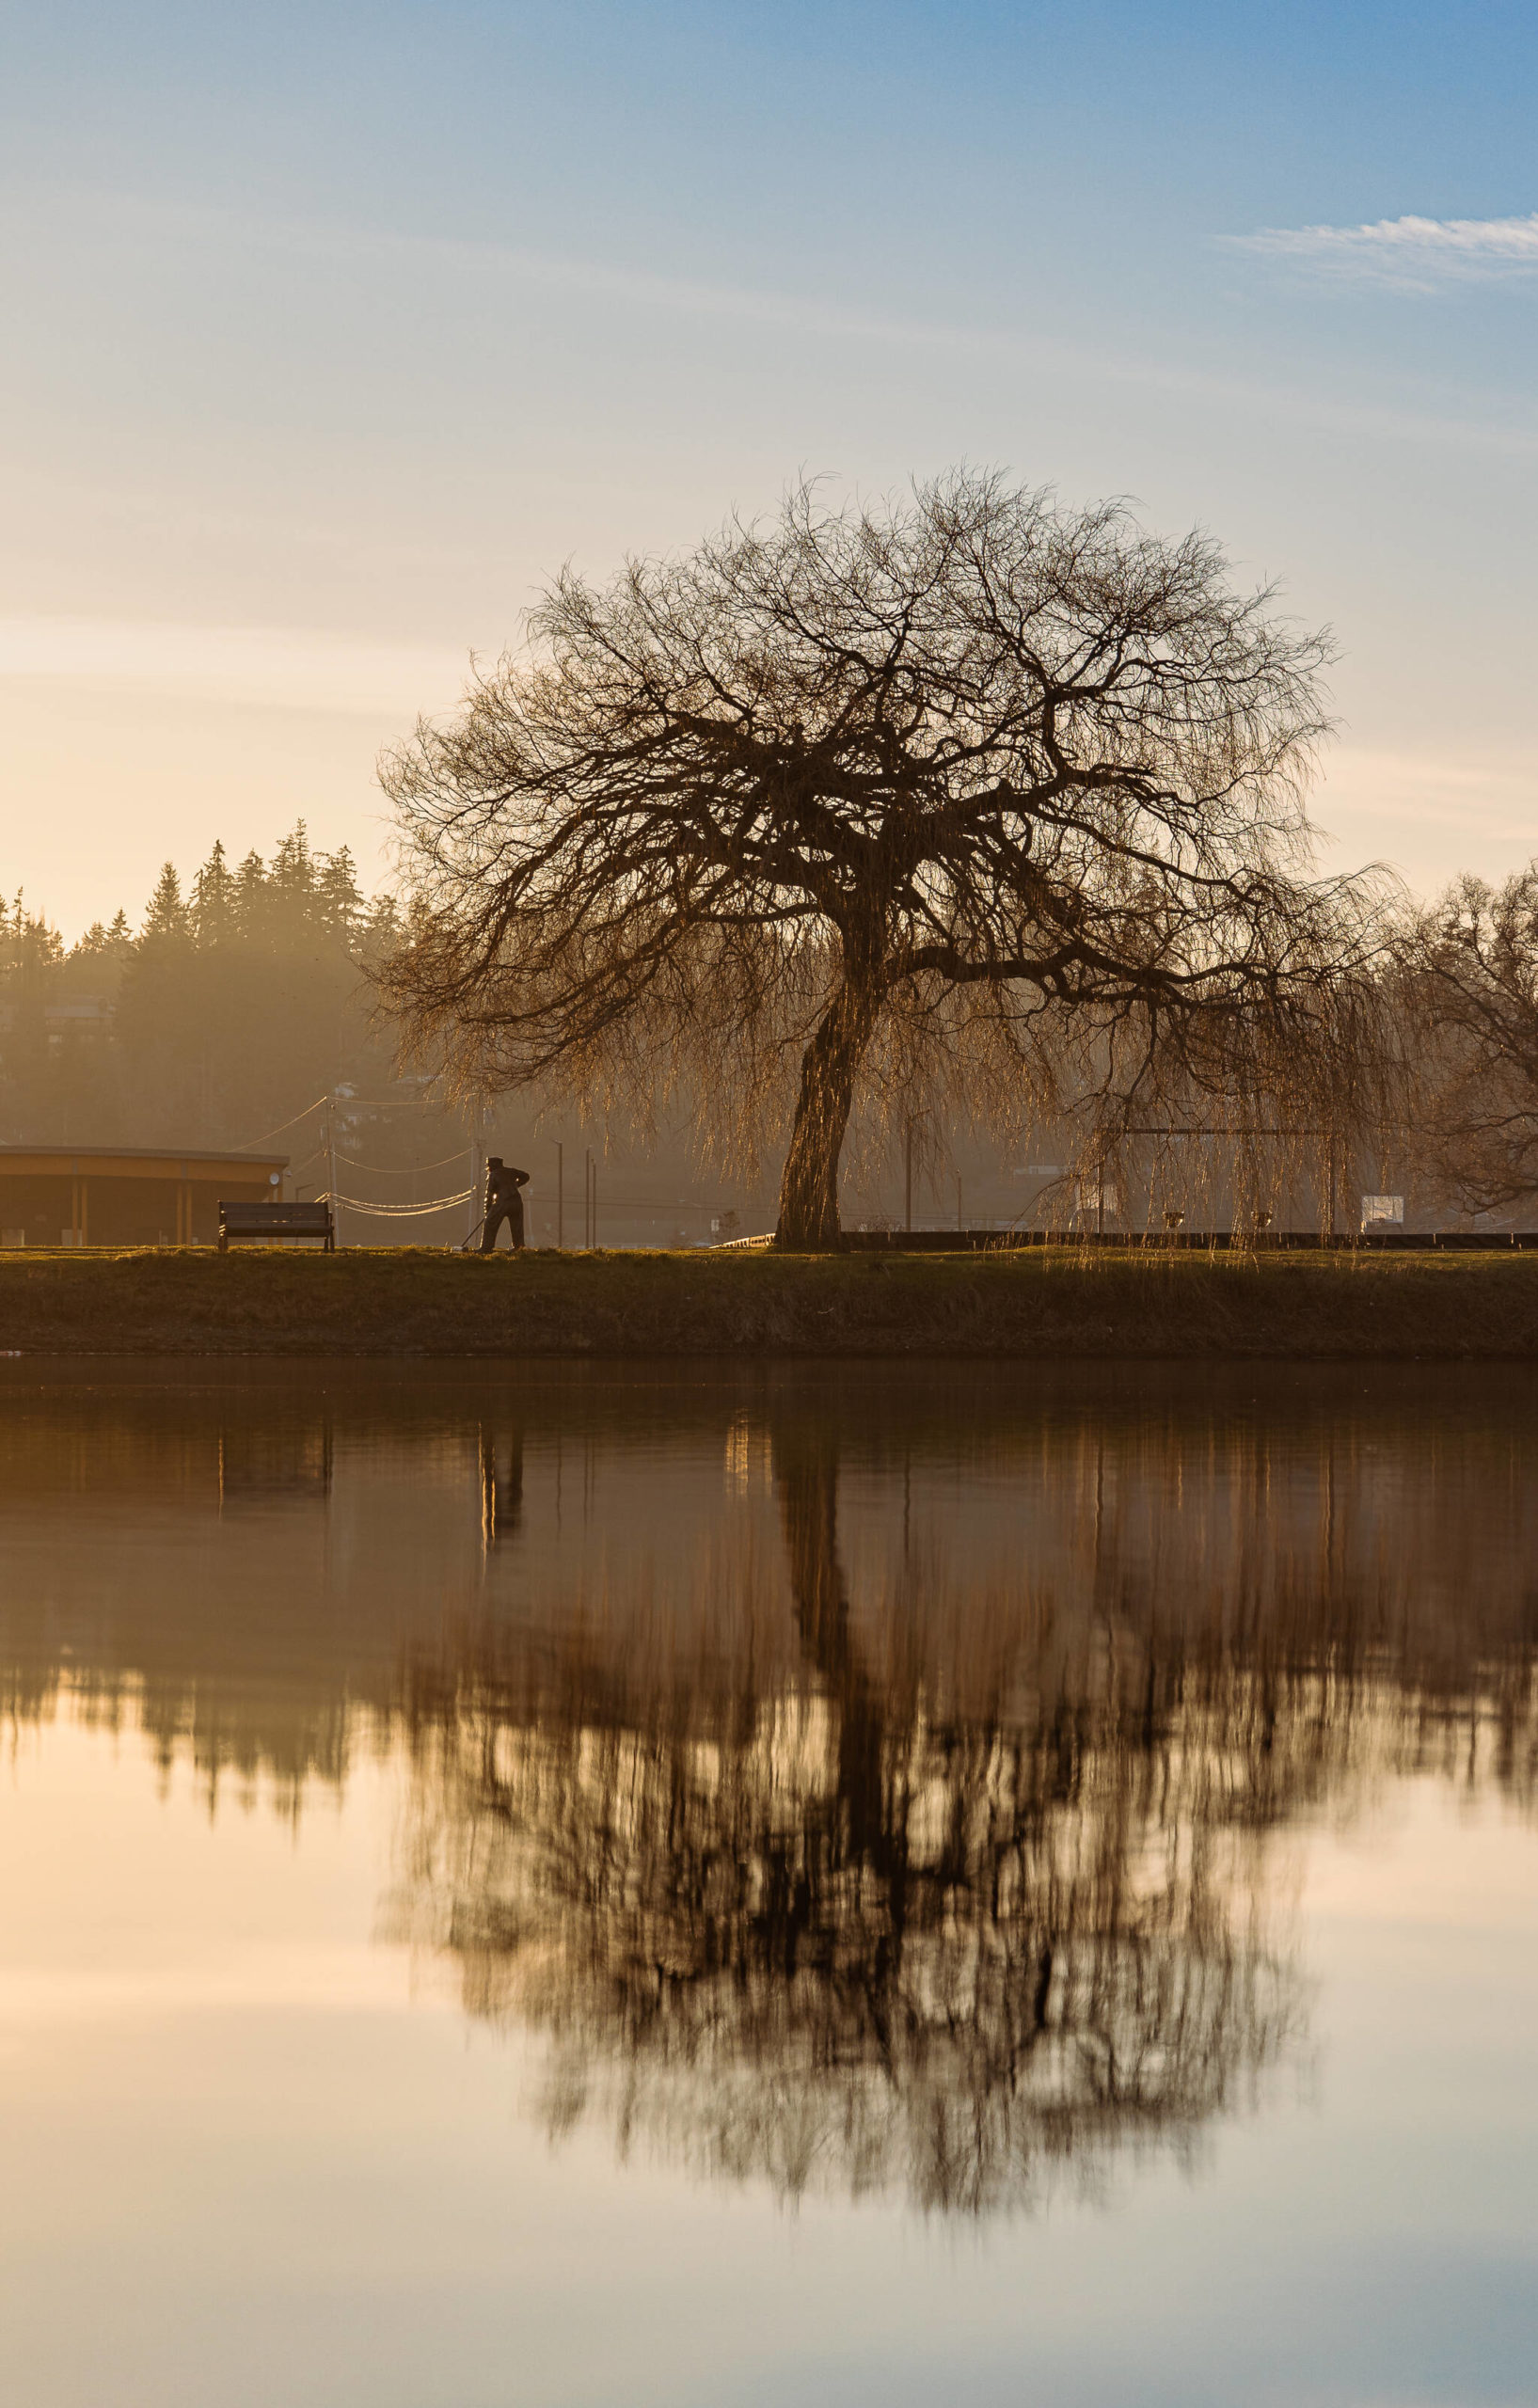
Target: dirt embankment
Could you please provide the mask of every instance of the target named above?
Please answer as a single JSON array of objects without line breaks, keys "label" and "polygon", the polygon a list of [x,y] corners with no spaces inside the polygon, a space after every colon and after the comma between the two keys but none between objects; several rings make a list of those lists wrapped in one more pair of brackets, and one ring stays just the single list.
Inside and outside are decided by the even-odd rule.
[{"label": "dirt embankment", "polygon": [[0,1255],[0,1352],[168,1355],[494,1355],[1330,1358],[1538,1356],[1538,1254],[1389,1256],[1085,1254],[1067,1247],[1009,1255],[802,1258],[768,1255],[529,1253],[484,1259],[428,1250],[348,1251],[333,1256],[269,1249]]}]

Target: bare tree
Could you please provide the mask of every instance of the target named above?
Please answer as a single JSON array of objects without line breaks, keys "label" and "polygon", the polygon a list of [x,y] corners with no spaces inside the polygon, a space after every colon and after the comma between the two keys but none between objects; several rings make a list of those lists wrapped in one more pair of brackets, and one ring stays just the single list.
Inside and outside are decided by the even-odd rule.
[{"label": "bare tree", "polygon": [[1538,866],[1537,862],[1496,890],[1471,875],[1456,880],[1412,928],[1405,949],[1403,995],[1419,1044],[1421,1070],[1418,1117],[1435,1178],[1468,1210],[1487,1210],[1515,1203],[1538,1190]]},{"label": "bare tree", "polygon": [[1327,642],[1276,621],[1267,594],[1235,595],[1211,540],[1154,538],[1116,503],[1077,510],[966,469],[917,489],[908,504],[830,509],[803,483],[768,528],[737,521],[688,556],[632,562],[605,588],[565,572],[529,619],[527,650],[476,679],[456,720],[420,728],[381,771],[397,814],[413,922],[385,988],[417,1044],[449,1046],[469,1085],[560,1081],[605,1102],[654,1093],[659,1067],[742,1130],[790,1118],[777,1231],[782,1244],[818,1249],[838,1243],[838,1165],[857,1092],[907,1113],[922,1082],[1051,1110],[1087,1093],[1102,1117],[1146,1106],[1160,1085],[1225,1092],[1336,1075],[1343,1054],[1338,997],[1375,942],[1372,883],[1306,881],[1311,837],[1301,797],[1325,723],[1320,683]]}]

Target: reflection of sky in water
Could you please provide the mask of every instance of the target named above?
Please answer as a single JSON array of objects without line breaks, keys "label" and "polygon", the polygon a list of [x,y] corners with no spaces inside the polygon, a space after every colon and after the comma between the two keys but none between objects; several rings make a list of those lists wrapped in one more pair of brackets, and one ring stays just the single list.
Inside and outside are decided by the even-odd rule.
[{"label": "reflection of sky in water", "polygon": [[[10,1735],[0,1814],[0,2315],[13,2396],[33,2402],[912,2400],[1501,2400],[1534,2398],[1538,1956],[1527,1454],[1538,1384],[1300,1376],[1256,1408],[1253,1381],[1190,1401],[1154,1373],[1021,1400],[974,1381],[899,1399],[875,1375],[731,1388],[537,1386],[436,1367],[404,1382],[261,1378],[240,1389],[6,1391],[0,1409],[0,1664]],[[991,2169],[981,2215],[921,2212],[936,2164]],[[1052,2179],[1003,2179],[1056,2115]],[[1108,2095],[1099,2045],[1107,2030],[1144,2038]]]}]

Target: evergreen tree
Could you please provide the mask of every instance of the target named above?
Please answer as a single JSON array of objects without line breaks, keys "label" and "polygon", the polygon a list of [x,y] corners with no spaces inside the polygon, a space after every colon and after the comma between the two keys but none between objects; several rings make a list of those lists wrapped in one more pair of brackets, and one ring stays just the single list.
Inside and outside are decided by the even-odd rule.
[{"label": "evergreen tree", "polygon": [[242,862],[234,876],[234,909],[236,928],[244,938],[259,940],[265,926],[267,879],[265,863],[254,848]]},{"label": "evergreen tree", "polygon": [[390,1039],[374,1029],[361,963],[396,941],[391,904],[364,900],[350,852],[315,853],[302,821],[277,843],[270,864],[254,849],[233,869],[222,841],[215,841],[185,893],[174,863],[163,866],[135,933],[121,909],[109,923],[95,922],[72,948],[20,897],[0,905],[0,1140],[65,1143],[66,1136],[143,1145],[238,1146],[278,1125],[343,1082],[380,1093],[395,1073]]},{"label": "evergreen tree", "polygon": [[344,846],[334,854],[318,857],[317,901],[321,920],[328,934],[344,943],[351,943],[360,931],[366,917],[364,900],[357,882],[356,866],[350,849]]},{"label": "evergreen tree", "polygon": [[16,1143],[43,1138],[53,1129],[65,1140],[83,1133],[86,1120],[104,1100],[93,1030],[85,1038],[57,1012],[50,1025],[50,1006],[62,1004],[71,986],[71,961],[58,932],[40,915],[31,913],[19,893],[10,908],[0,903],[0,1131]]},{"label": "evergreen tree", "polygon": [[167,861],[164,865],[149,904],[140,935],[140,947],[158,943],[185,941],[193,932],[193,915],[182,896],[178,874],[173,863]]},{"label": "evergreen tree", "polygon": [[192,899],[192,919],[197,941],[200,947],[217,946],[230,941],[235,933],[238,919],[236,880],[229,870],[223,841],[216,840],[207,860],[196,875]]}]

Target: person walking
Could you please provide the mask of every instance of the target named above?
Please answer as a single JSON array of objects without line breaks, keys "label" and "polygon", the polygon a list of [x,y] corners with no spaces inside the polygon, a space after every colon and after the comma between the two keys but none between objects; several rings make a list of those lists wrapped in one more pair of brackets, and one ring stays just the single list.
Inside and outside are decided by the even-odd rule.
[{"label": "person walking", "polygon": [[526,1244],[522,1190],[530,1181],[529,1172],[504,1164],[502,1157],[487,1158],[484,1193],[484,1213],[479,1249],[484,1254],[495,1250],[498,1233],[504,1219],[508,1224],[511,1247],[521,1250]]}]

